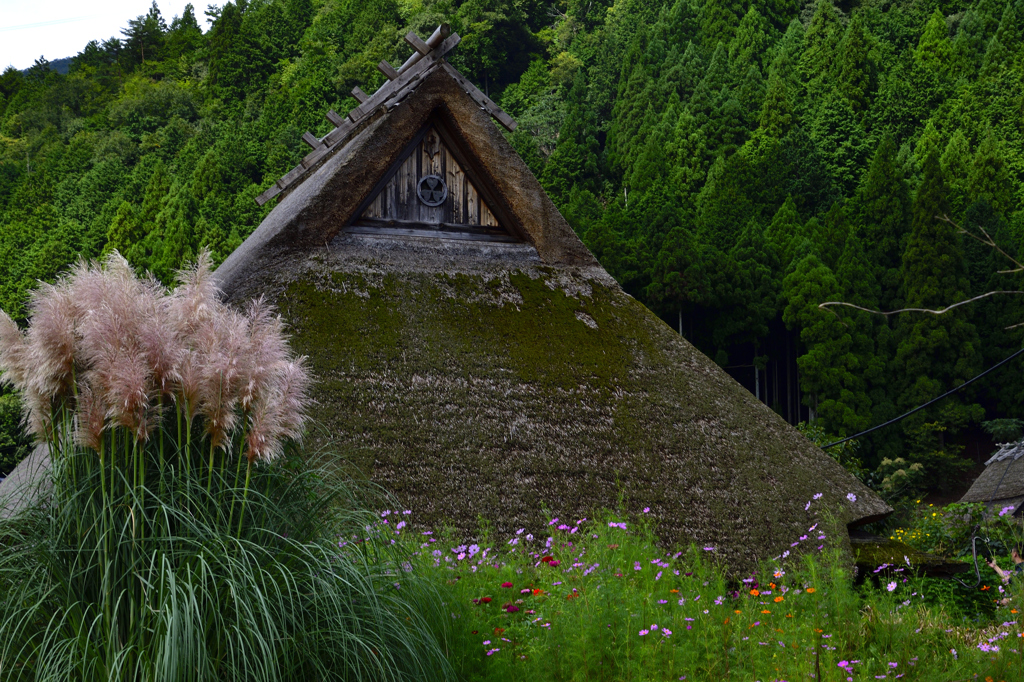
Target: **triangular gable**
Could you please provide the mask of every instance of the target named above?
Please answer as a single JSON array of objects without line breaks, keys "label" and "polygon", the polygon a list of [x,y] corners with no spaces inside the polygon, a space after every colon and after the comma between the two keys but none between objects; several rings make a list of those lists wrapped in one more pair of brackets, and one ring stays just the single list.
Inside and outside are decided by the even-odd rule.
[{"label": "triangular gable", "polygon": [[[358,223],[373,217],[365,212],[413,152],[410,148],[432,125],[481,200],[481,210],[474,216],[468,206],[450,236],[499,227],[498,240],[517,241],[544,264],[601,268],[544,191],[536,178],[492,121],[515,125],[443,58],[443,53],[458,41],[454,33],[420,59],[382,87],[320,141],[308,134],[303,138],[320,145],[310,156],[261,196],[260,204],[278,195],[280,200],[251,235],[217,268],[216,275],[223,290],[229,294],[253,273],[258,263],[290,249],[329,248],[338,233],[367,227]],[[441,232],[449,228],[438,221]]]},{"label": "triangular gable", "polygon": [[415,136],[399,159],[375,187],[371,196],[360,206],[346,231],[355,234],[373,234],[455,238],[494,241],[520,241],[491,208],[493,192],[469,170],[455,140],[440,121],[432,121]]}]

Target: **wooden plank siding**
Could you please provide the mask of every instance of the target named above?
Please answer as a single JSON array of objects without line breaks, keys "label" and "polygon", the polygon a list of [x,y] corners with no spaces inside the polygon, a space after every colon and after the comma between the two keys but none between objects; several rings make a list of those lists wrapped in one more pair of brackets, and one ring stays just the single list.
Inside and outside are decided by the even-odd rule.
[{"label": "wooden plank siding", "polygon": [[[362,214],[363,218],[407,222],[424,223],[429,225],[454,224],[500,228],[500,224],[480,194],[436,131],[430,129],[413,151],[400,165],[395,173]],[[419,180],[426,175],[436,175],[444,179],[448,189],[448,195],[441,205],[434,207],[425,204],[418,198],[417,189]]]}]

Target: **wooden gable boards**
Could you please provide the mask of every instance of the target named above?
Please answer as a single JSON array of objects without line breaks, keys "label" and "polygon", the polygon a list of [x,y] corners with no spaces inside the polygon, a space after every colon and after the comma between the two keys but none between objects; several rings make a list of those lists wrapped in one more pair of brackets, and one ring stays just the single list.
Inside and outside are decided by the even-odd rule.
[{"label": "wooden gable boards", "polygon": [[487,197],[494,193],[470,173],[456,142],[440,121],[432,121],[414,138],[400,160],[394,165],[375,188],[373,194],[356,212],[356,217],[346,231],[350,233],[454,238],[493,241],[521,241],[503,223],[491,208]]}]

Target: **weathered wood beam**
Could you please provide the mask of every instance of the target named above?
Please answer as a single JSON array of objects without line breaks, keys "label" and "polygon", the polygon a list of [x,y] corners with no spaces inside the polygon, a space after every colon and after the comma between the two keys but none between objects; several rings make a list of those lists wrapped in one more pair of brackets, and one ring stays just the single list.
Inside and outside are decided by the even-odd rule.
[{"label": "weathered wood beam", "polygon": [[[385,84],[349,113],[348,119],[344,120],[321,140],[316,140],[319,145],[296,166],[256,199],[261,206],[302,179],[313,165],[320,161],[337,145],[346,139],[357,126],[358,122],[382,105],[404,93],[422,78],[439,62],[444,64],[443,57],[462,40],[457,34],[451,33],[448,24],[442,24],[426,43],[441,42],[433,46],[426,58],[418,52],[413,55],[416,59],[409,68]],[[304,135],[303,139],[313,146],[312,142]],[[491,104],[498,112],[502,111],[492,102]],[[311,133],[307,133],[312,140],[317,139]],[[332,123],[337,122],[328,116]]]},{"label": "weathered wood beam", "polygon": [[457,33],[453,33],[439,46],[431,51],[429,56],[419,61],[400,75],[398,79],[390,81],[381,86],[368,100],[349,112],[349,118],[354,122],[360,121],[369,113],[402,91],[405,86],[412,82],[420,75],[439,61],[459,43],[461,39]]},{"label": "weathered wood beam", "polygon": [[336,127],[341,125],[344,123],[345,119],[338,114],[334,110],[329,110],[326,115],[327,120],[331,123]]},{"label": "weathered wood beam", "polygon": [[377,65],[377,69],[387,77],[389,81],[393,81],[397,79],[399,75],[398,71],[385,60],[383,60]]},{"label": "weathered wood beam", "polygon": [[303,134],[301,139],[313,149],[316,150],[324,144],[312,133],[308,131]]},{"label": "weathered wood beam", "polygon": [[354,98],[360,103],[362,103],[369,99],[369,95],[368,95],[357,86],[352,89],[351,93]]},{"label": "weathered wood beam", "polygon": [[415,32],[411,31],[404,36],[406,42],[422,55],[425,56],[430,52],[431,48],[426,42],[424,42]]},{"label": "weathered wood beam", "polygon": [[505,112],[471,83],[456,69],[446,62],[442,62],[442,67],[460,84],[470,97],[507,129],[511,132],[516,129],[517,123]]},{"label": "weathered wood beam", "polygon": [[[445,23],[440,25],[424,43],[432,50],[443,43],[451,34],[451,29],[450,25]],[[402,73],[413,66],[425,55],[416,50],[399,69],[399,73]]]}]

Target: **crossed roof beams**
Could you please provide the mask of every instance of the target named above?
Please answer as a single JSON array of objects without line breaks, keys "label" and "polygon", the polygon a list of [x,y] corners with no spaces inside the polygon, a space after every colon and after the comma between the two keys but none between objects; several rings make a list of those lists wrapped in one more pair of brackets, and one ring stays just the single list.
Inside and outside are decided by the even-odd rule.
[{"label": "crossed roof beams", "polygon": [[360,103],[343,118],[331,109],[325,117],[336,127],[321,139],[308,131],[303,134],[302,140],[312,147],[312,151],[304,157],[300,163],[255,199],[260,207],[282,192],[300,184],[318,163],[349,139],[363,121],[381,106],[395,107],[430,72],[439,65],[461,86],[466,93],[510,132],[516,128],[516,122],[445,60],[445,56],[462,40],[457,33],[451,33],[449,24],[441,24],[425,42],[411,30],[404,38],[415,50],[401,67],[397,70],[384,59],[377,67],[389,80],[372,95],[368,95],[356,86],[351,93]]}]

